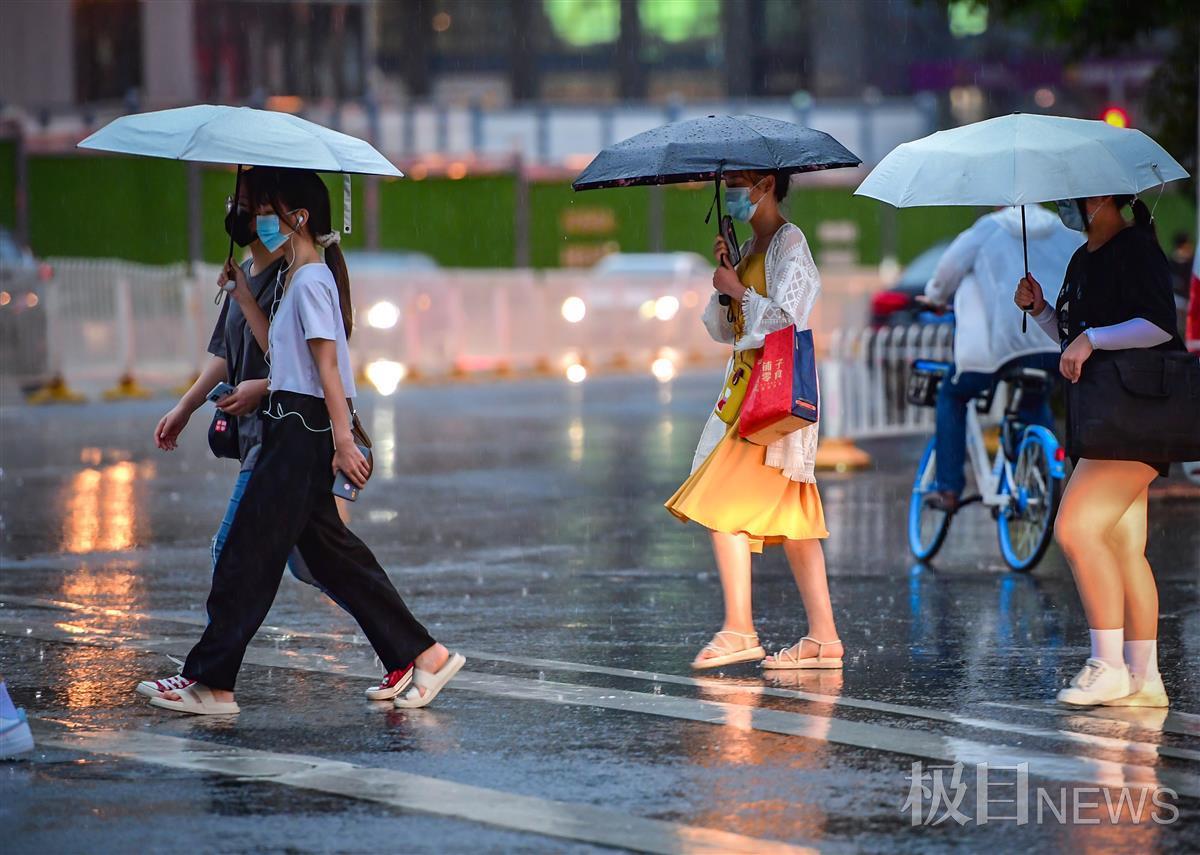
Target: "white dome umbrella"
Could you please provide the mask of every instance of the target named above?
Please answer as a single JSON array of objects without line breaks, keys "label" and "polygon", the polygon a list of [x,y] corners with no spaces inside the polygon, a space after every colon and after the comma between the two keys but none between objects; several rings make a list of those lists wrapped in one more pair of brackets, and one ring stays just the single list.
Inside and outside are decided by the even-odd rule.
[{"label": "white dome umbrella", "polygon": [[1101,121],[1016,113],[946,130],[896,147],[875,167],[855,192],[899,207],[950,205],[1021,206],[1024,228],[1024,205],[1104,195],[1136,195],[1147,189],[1189,176],[1179,163],[1154,140],[1137,129],[1118,128]]},{"label": "white dome umbrella", "polygon": [[219,105],[196,105],[186,107],[129,115],[117,118],[79,143],[80,148],[169,159],[236,165],[235,200],[243,166],[275,166],[344,174],[343,232],[351,232],[350,197],[350,173],[403,177],[403,173],[367,142],[288,113]]}]

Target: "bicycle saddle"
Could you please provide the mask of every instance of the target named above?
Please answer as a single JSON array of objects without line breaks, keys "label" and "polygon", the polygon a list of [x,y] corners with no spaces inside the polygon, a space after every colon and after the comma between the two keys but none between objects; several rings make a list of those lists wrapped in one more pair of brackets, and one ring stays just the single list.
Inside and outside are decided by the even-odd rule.
[{"label": "bicycle saddle", "polygon": [[1004,371],[1001,377],[1002,381],[1015,384],[1027,388],[1044,388],[1050,383],[1050,374],[1045,370],[1029,367],[1023,367],[1017,366]]}]

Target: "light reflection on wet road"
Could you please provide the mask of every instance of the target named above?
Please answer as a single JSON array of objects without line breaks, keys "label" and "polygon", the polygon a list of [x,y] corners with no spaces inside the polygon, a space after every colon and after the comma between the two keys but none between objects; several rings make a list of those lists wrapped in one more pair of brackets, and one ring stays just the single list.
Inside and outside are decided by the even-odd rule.
[{"label": "light reflection on wet road", "polygon": [[[1066,568],[1054,551],[1031,577],[1005,571],[987,513],[963,513],[936,569],[911,565],[902,534],[915,440],[877,444],[877,472],[822,478],[832,593],[847,648],[847,669],[764,680],[747,667],[693,681],[685,666],[720,621],[719,592],[703,531],[677,524],[660,506],[686,473],[715,378],[687,375],[668,385],[631,378],[410,389],[359,406],[377,444],[377,474],[349,519],[435,634],[471,655],[468,679],[433,710],[404,714],[360,700],[373,657],[340,609],[287,577],[238,687],[243,713],[235,721],[180,719],[151,711],[131,690],[137,679],[174,673],[163,652],[184,654],[202,622],[210,536],[224,508],[235,470],[207,457],[204,412],[196,414],[175,454],[154,452],[148,436],[166,402],[2,411],[0,661],[18,702],[45,719],[47,746],[29,763],[0,765],[0,798],[30,850],[159,848],[138,829],[170,827],[196,841],[222,834],[221,851],[370,849],[386,834],[416,851],[583,851],[599,845],[653,848],[656,833],[685,850],[729,851],[738,841],[705,838],[706,829],[819,849],[923,851],[964,847],[1175,849],[1200,845],[1198,800],[1185,796],[1176,823],[1017,826],[1009,822],[912,830],[904,812],[913,759],[1027,758],[1036,785],[1097,784],[1115,780],[1190,781],[1200,768],[1200,613],[1197,608],[1200,492],[1174,482],[1157,485],[1151,507],[1151,554],[1164,609],[1160,658],[1174,711],[1063,712],[1043,704],[1086,655],[1086,630]],[[529,820],[505,825],[466,810],[433,816],[416,796],[380,801],[340,780],[245,782],[237,775],[166,763],[191,742],[162,742],[157,762],[130,733],[210,742],[247,751],[245,764],[284,754],[354,764],[354,775],[402,795],[402,772],[467,788],[447,792]],[[756,568],[756,607],[764,643],[782,647],[803,633],[797,596],[781,554],[768,554]],[[600,831],[633,816],[670,823],[614,840]],[[604,809],[565,832],[559,802]],[[103,733],[104,751],[74,743],[61,729]],[[66,834],[61,821],[74,803],[89,805]],[[966,804],[975,805],[976,785],[968,767]]]}]

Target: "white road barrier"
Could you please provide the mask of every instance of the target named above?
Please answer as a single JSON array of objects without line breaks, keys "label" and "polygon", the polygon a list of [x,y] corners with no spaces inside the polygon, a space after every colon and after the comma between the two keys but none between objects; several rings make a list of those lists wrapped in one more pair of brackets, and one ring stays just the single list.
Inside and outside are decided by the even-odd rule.
[{"label": "white road barrier", "polygon": [[[539,373],[580,379],[605,371],[644,371],[666,381],[685,368],[720,365],[729,351],[710,339],[699,318],[712,291],[709,275],[604,275],[575,270],[443,269],[399,274],[368,270],[352,275],[356,314],[350,351],[363,381],[389,395],[404,379]],[[215,265],[148,266],[110,260],[52,259],[54,278],[43,285],[49,370],[90,395],[112,386],[124,374],[146,386],[164,388],[187,382],[202,364],[209,334],[218,316]],[[909,363],[918,357],[950,359],[953,327],[939,324],[872,329],[858,327],[878,277],[861,267],[825,271],[821,298],[812,319],[821,361],[824,434],[855,439],[931,430],[933,411],[908,406],[904,397]]]},{"label": "white road barrier", "polygon": [[841,329],[833,331],[820,364],[822,415],[825,435],[857,439],[933,431],[934,409],[909,405],[905,397],[910,364],[917,358],[951,361],[953,357],[953,325],[946,323],[875,328]]}]

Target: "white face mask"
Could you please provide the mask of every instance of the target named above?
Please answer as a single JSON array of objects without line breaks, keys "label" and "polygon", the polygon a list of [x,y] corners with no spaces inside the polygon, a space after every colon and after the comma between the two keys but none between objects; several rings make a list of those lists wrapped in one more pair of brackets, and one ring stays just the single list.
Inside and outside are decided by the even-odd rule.
[{"label": "white face mask", "polygon": [[725,192],[725,198],[727,213],[736,220],[749,222],[753,217],[761,200],[761,195],[759,202],[750,202],[751,191],[758,187],[765,180],[765,178],[748,188],[727,186]]}]

